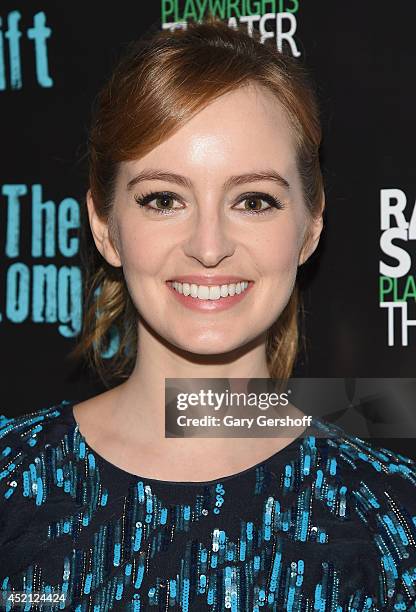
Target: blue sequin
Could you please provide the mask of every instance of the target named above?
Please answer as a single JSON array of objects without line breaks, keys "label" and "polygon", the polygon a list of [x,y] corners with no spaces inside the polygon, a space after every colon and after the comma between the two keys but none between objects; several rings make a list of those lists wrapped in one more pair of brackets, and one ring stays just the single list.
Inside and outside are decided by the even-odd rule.
[{"label": "blue sequin", "polygon": [[[307,436],[253,469],[213,482],[175,485],[131,475],[106,462],[90,448],[76,426],[68,400],[60,404],[16,419],[0,418],[0,482],[4,527],[0,540],[8,573],[1,576],[1,590],[50,592],[55,588],[67,594],[67,608],[81,612],[120,609],[135,612],[145,610],[198,610],[249,612],[266,610],[296,612],[323,612],[404,610],[416,612],[416,540],[415,461],[386,449],[377,448],[324,422],[314,421],[325,437]],[[33,543],[29,549],[23,534],[27,524]],[[49,606],[45,610],[63,610],[63,605]],[[22,570],[19,565],[21,558],[29,559]],[[62,427],[56,435],[54,425]]]}]

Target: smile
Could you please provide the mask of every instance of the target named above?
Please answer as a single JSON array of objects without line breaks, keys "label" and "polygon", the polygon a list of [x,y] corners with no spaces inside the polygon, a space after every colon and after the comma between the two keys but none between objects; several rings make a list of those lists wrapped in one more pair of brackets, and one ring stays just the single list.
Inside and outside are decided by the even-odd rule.
[{"label": "smile", "polygon": [[209,286],[185,283],[181,283],[173,280],[172,284],[173,288],[179,293],[185,296],[190,296],[193,298],[203,300],[218,300],[218,299],[230,296],[238,295],[248,288],[249,281],[228,284]]},{"label": "smile", "polygon": [[201,285],[193,283],[181,283],[177,281],[167,281],[167,285],[174,296],[181,303],[191,309],[216,311],[228,308],[242,301],[249,292],[255,282],[246,280],[235,283],[216,285]]}]

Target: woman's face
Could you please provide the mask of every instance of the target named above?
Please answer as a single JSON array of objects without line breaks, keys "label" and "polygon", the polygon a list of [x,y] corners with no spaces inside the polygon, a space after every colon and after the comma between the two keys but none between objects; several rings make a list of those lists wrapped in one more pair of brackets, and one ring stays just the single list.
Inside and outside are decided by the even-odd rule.
[{"label": "woman's face", "polygon": [[[128,288],[137,310],[150,327],[174,346],[198,354],[214,354],[226,352],[242,346],[266,331],[283,311],[293,290],[298,267],[314,250],[322,227],[321,220],[313,224],[304,205],[300,180],[295,161],[295,144],[288,122],[280,105],[268,90],[250,85],[222,96],[200,112],[171,137],[138,161],[122,162],[117,181],[114,212],[118,251],[107,242],[105,251],[97,245],[110,263],[122,266]],[[186,275],[209,278],[182,279],[182,291],[191,295],[180,295],[169,283]],[[315,234],[310,247],[302,249],[308,226]],[[233,289],[233,277],[250,283],[239,295],[237,286]],[[171,177],[150,178],[157,172],[181,175],[182,179]],[[156,193],[141,207],[137,200],[150,193]],[[275,179],[243,175],[275,173]],[[132,183],[139,173],[149,174],[145,179]],[[218,299],[207,300],[208,292]]]}]

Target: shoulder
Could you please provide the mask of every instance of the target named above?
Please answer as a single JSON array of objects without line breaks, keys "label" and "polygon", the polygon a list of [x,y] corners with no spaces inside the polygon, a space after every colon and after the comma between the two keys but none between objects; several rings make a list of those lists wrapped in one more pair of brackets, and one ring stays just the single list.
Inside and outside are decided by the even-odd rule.
[{"label": "shoulder", "polygon": [[321,469],[324,475],[333,485],[344,486],[344,491],[348,490],[353,496],[362,518],[378,509],[400,507],[408,514],[408,519],[416,525],[416,461],[411,458],[400,453],[376,444],[371,440],[366,440],[352,435],[335,425],[321,420],[319,427],[321,436],[326,432],[328,436],[321,440],[319,445]]},{"label": "shoulder", "polygon": [[408,483],[413,491],[416,484],[416,461],[405,455],[376,444],[371,440],[366,440],[350,434],[334,424],[322,420],[318,422],[319,435],[325,438],[321,447],[328,460],[332,472],[336,473],[338,467],[343,470],[344,474],[350,474],[356,481],[367,479],[375,484],[388,482],[392,484],[396,483],[402,486],[404,482]]},{"label": "shoulder", "polygon": [[374,443],[349,434],[335,425],[320,421],[323,425],[322,429],[327,431],[328,437],[321,440],[319,446],[319,459],[317,467],[321,470],[320,486],[328,498],[327,502],[332,512],[347,519],[354,515],[365,528],[368,535],[378,547],[381,559],[390,554],[398,561],[410,558],[416,565],[416,461],[409,457]]},{"label": "shoulder", "polygon": [[15,491],[19,478],[24,470],[35,472],[34,462],[40,461],[39,457],[51,445],[61,440],[74,422],[71,411],[72,402],[68,399],[34,412],[14,417],[8,417],[0,414],[0,499],[9,499]]},{"label": "shoulder", "polygon": [[72,402],[68,400],[64,400],[59,403],[51,405],[46,408],[14,417],[10,417],[0,414],[0,444],[4,454],[4,448],[12,443],[18,445],[22,450],[26,446],[30,448],[36,446],[39,440],[43,438],[40,432],[46,432],[51,430],[55,424],[62,422],[62,417],[67,416],[68,410]]},{"label": "shoulder", "polygon": [[320,436],[325,432],[329,435],[319,440],[316,467],[316,496],[320,496],[332,513],[347,520],[354,516],[365,528],[368,535],[380,544],[384,540],[402,552],[405,559],[410,555],[416,564],[416,460],[374,443],[349,434],[335,425],[320,420]]},{"label": "shoulder", "polygon": [[[316,499],[320,501],[337,525],[337,537],[341,545],[341,555],[348,556],[348,548],[352,549],[350,577],[358,567],[365,575],[370,565],[377,575],[380,587],[378,596],[383,610],[398,609],[413,609],[402,606],[414,601],[416,591],[416,463],[414,459],[374,443],[349,434],[333,424],[321,421],[320,436],[326,431],[328,436],[316,441],[318,447],[314,493]],[[343,531],[344,524],[349,527],[347,531]]]}]

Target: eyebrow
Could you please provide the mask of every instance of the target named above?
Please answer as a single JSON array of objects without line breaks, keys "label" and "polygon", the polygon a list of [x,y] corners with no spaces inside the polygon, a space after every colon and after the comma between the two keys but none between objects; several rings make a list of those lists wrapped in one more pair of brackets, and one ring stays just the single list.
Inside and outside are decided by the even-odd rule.
[{"label": "eyebrow", "polygon": [[[261,170],[254,172],[250,172],[238,175],[234,175],[227,178],[223,185],[224,190],[233,187],[250,182],[261,181],[272,181],[287,189],[290,189],[290,183],[275,170]],[[175,183],[183,187],[190,189],[192,188],[192,180],[179,174],[163,170],[149,169],[145,169],[141,171],[132,179],[127,184],[127,192],[140,182],[154,180],[162,180],[168,182]]]}]

